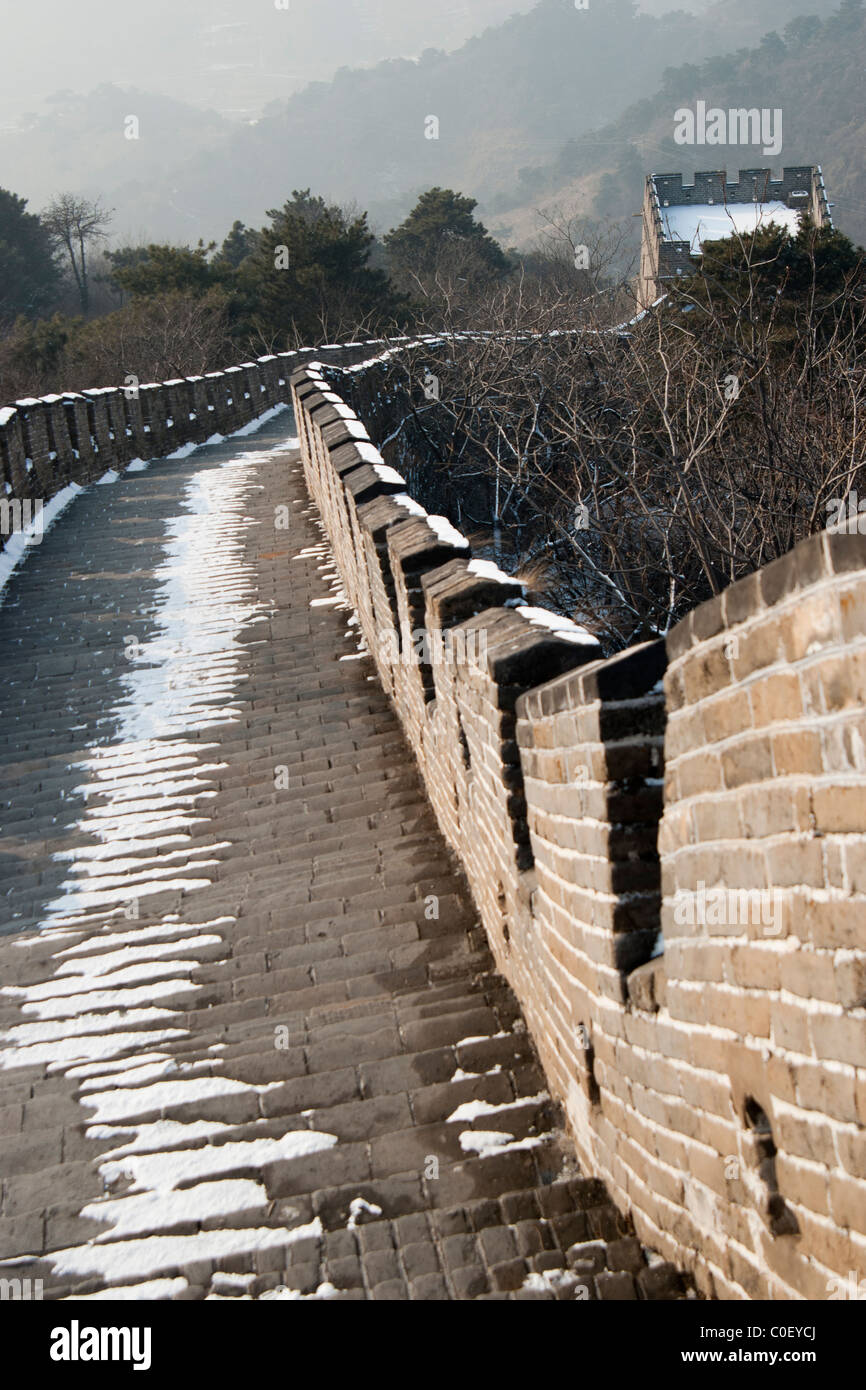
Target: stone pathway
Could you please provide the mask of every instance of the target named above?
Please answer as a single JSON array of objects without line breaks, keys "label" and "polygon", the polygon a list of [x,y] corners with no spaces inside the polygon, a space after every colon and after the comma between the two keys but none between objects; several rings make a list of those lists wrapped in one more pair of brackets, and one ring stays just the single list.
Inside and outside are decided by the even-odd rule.
[{"label": "stone pathway", "polygon": [[494,971],[464,883],[439,835],[396,720],[362,653],[289,438],[291,415],[283,414],[253,435],[148,467],[83,494],[12,579],[0,615],[0,812],[3,831],[0,881],[0,1278],[42,1279],[45,1298],[322,1297],[396,1299],[677,1297],[676,1272],[642,1253],[598,1183],[573,1171],[511,990]]}]

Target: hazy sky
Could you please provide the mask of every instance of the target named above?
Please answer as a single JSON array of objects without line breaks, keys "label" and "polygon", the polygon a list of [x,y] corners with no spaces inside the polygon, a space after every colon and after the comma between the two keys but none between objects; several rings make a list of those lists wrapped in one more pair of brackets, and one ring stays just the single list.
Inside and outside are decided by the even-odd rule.
[{"label": "hazy sky", "polygon": [[341,66],[368,63],[395,56],[414,56],[427,48],[454,48],[492,23],[533,8],[535,0],[349,0],[288,0],[288,9],[276,9],[281,0],[0,0],[0,121],[6,124],[25,112],[36,109],[47,95],[66,88],[80,93],[106,82],[129,85],[220,109],[227,114],[256,114],[269,101],[285,97],[310,81],[328,78]]},{"label": "hazy sky", "polygon": [[[455,48],[487,26],[534,7],[534,0],[287,0],[288,8],[276,9],[284,0],[0,0],[0,122],[7,124],[39,106],[46,96],[65,89],[83,93],[104,82],[131,85],[242,116],[256,115],[268,101],[284,98],[310,81],[329,78],[342,65],[356,66],[395,56],[415,56],[427,48]],[[643,0],[641,7],[655,13],[674,8],[701,9],[707,0]]]}]

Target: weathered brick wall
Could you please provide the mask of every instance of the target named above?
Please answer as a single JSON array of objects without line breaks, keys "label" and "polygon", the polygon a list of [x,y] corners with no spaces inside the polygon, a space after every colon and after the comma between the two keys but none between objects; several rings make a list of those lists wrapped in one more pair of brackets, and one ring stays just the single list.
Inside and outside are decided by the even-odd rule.
[{"label": "weathered brick wall", "polygon": [[[21,400],[0,410],[0,482],[6,499],[48,501],[70,483],[88,484],[109,470],[121,471],[135,458],[146,460],[164,456],[189,443],[202,443],[216,433],[231,434],[275,405],[289,402],[289,378],[300,363],[315,357],[342,368],[369,356],[380,345],[372,342],[276,354],[208,375],[140,385],[137,389],[107,388]],[[7,538],[0,533],[0,550]]]},{"label": "weathered brick wall", "polygon": [[572,624],[526,607],[520,585],[488,564],[473,560],[465,540],[442,518],[428,516],[381,457],[348,400],[388,413],[362,366],[383,344],[354,344],[272,357],[208,376],[143,386],[133,399],[115,388],[20,402],[0,414],[0,458],[7,497],[48,499],[63,487],[237,428],[289,397],[289,376],[305,472],[369,649],[406,730],[443,832],[464,866],[500,968],[519,994],[553,1092],[562,1102],[582,1163],[602,1178],[645,1242],[693,1274],[701,1291],[731,1298],[854,1297],[866,1271],[866,537],[824,533],[697,610],[667,638],[602,661],[595,641]]},{"label": "weathered brick wall", "polygon": [[853,1297],[866,1273],[866,728],[866,538],[823,534],[697,610],[667,638],[603,660],[589,635],[524,607],[519,586],[492,566],[471,560],[464,538],[412,501],[401,478],[383,465],[360,420],[342,401],[364,399],[357,369],[345,379],[309,363],[291,381],[306,473],[370,651],[403,722],[443,832],[462,861],[499,966],[518,992],[554,1094],[562,1101],[582,1162],[605,1181],[646,1242],[693,1274],[701,1291],[729,1298]]},{"label": "weathered brick wall", "polygon": [[866,697],[866,536],[823,533],[694,612],[669,638],[666,798],[661,833],[666,1017],[690,1039],[685,1065],[694,1067],[701,1083],[691,1220],[714,1265],[747,1291],[795,1289],[809,1297],[825,1298],[833,1277],[866,1274],[866,756],[863,740]]}]

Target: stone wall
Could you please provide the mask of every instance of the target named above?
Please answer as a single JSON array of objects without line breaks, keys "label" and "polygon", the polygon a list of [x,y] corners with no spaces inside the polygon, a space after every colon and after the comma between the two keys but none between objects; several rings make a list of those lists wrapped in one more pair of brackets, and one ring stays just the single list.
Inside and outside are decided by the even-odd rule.
[{"label": "stone wall", "polygon": [[778,178],[772,177],[772,171],[764,167],[740,169],[735,178],[729,180],[725,169],[695,172],[692,184],[684,184],[682,173],[651,175],[659,200],[664,205],[701,205],[709,203],[742,203],[780,201],[796,207],[809,204],[819,224],[829,217],[820,166],[786,166]]},{"label": "stone wall", "polygon": [[736,179],[728,180],[726,169],[695,172],[692,184],[684,184],[682,173],[650,175],[646,178],[642,214],[642,243],[637,285],[638,308],[646,309],[664,292],[667,284],[679,276],[694,273],[695,265],[689,242],[668,238],[663,221],[663,210],[667,207],[781,201],[791,208],[807,210],[816,226],[833,226],[822,171],[820,166],[786,166],[778,179],[766,168],[739,169]]},{"label": "stone wall", "polygon": [[[288,378],[301,362],[315,357],[334,365],[346,366],[369,356],[377,344],[362,343],[276,354],[208,375],[126,388],[98,388],[77,393],[22,399],[0,410],[0,462],[3,490],[11,517],[13,505],[27,503],[48,502],[71,483],[85,486],[110,470],[123,471],[134,458],[145,460],[165,456],[190,443],[201,443],[217,433],[228,435],[289,398]],[[0,530],[0,550],[9,537]]]},{"label": "stone wall", "polygon": [[488,563],[473,560],[466,540],[443,518],[428,516],[375,448],[356,410],[387,413],[369,360],[384,344],[353,344],[270,357],[205,377],[142,386],[135,397],[113,388],[23,401],[0,413],[0,452],[6,499],[51,498],[65,487],[239,428],[272,407],[293,398],[306,476],[383,684],[398,711],[443,831],[465,869],[498,964],[519,994],[554,1095],[560,1100],[585,1169],[603,1179],[646,1243],[693,1274],[700,1290],[726,1298],[862,1297],[866,1270],[866,536],[825,532],[696,610],[667,637],[603,661],[593,637],[565,620],[526,606],[520,585]]},{"label": "stone wall", "polygon": [[646,1243],[693,1274],[700,1291],[725,1298],[855,1298],[866,1266],[866,537],[824,533],[694,612],[667,637],[603,661],[593,638],[567,621],[525,606],[519,585],[487,563],[472,560],[466,540],[443,519],[428,516],[382,459],[347,399],[359,400],[357,366],[343,378],[310,362],[291,378],[305,471],[370,652],[406,730],[442,830],[463,864],[498,964],[520,997],[553,1092],[562,1103],[583,1165],[605,1182]]}]

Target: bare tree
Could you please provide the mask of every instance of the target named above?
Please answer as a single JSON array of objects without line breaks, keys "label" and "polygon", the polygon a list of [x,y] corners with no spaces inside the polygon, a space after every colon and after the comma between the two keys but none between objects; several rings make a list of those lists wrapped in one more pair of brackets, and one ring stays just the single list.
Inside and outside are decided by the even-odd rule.
[{"label": "bare tree", "polygon": [[627,220],[601,224],[587,219],[573,206],[558,204],[536,210],[539,228],[531,253],[530,263],[545,271],[560,291],[574,293],[576,286],[584,294],[609,295],[614,288],[628,292],[636,268],[637,256],[632,229]]},{"label": "bare tree", "polygon": [[485,332],[448,326],[420,349],[398,353],[367,377],[345,376],[374,439],[428,509],[445,512],[505,569],[529,579],[538,597],[594,629],[608,651],[664,633],[695,605],[791,549],[801,538],[826,526],[840,500],[856,490],[866,497],[866,314],[861,267],[835,294],[819,293],[815,284],[792,294],[767,294],[766,253],[743,246],[745,265],[736,282],[703,280],[670,295],[659,310],[610,328],[567,295],[544,299],[517,282],[478,306]]},{"label": "bare tree", "polygon": [[144,382],[196,375],[223,368],[237,361],[237,348],[229,334],[226,295],[216,287],[203,296],[178,290],[136,301],[104,317],[74,324],[59,318],[30,325],[21,320],[11,335],[0,341],[0,401],[55,391],[81,390],[99,384],[120,384],[130,376]]},{"label": "bare tree", "polygon": [[218,288],[203,296],[175,291],[136,301],[121,310],[86,325],[70,346],[65,367],[66,374],[80,386],[99,382],[118,382],[131,375],[141,380],[161,380],[204,373],[222,368],[235,360],[236,352],[229,338],[225,296]]},{"label": "bare tree", "polygon": [[106,239],[113,212],[104,208],[98,200],[92,201],[71,193],[57,195],[42,215],[42,220],[57,248],[65,252],[77,289],[82,311],[87,316],[90,306],[90,294],[88,252],[91,244]]}]

